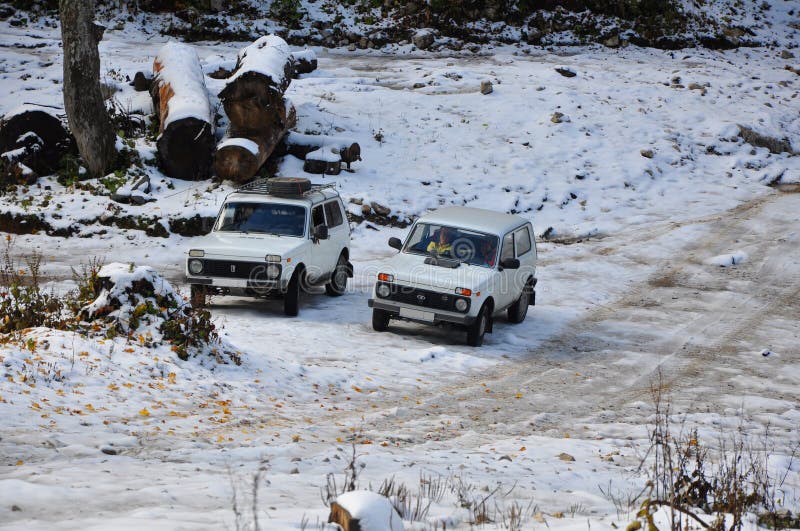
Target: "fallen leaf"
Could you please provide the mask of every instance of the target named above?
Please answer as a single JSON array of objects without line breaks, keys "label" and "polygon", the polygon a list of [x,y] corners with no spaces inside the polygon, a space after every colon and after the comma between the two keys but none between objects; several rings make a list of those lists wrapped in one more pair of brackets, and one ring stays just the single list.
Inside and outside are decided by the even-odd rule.
[{"label": "fallen leaf", "polygon": [[140,409],[139,414],[141,416],[146,417],[150,416],[150,412],[145,408],[141,410]]}]

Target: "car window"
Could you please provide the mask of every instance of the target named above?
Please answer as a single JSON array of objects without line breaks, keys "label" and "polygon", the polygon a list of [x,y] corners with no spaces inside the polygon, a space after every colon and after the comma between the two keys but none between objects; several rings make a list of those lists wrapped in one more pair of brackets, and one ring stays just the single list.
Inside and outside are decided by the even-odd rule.
[{"label": "car window", "polygon": [[406,241],[403,252],[412,254],[429,255],[436,255],[457,260],[463,263],[485,267],[495,267],[499,239],[495,236],[467,229],[443,225],[427,223],[417,223]]},{"label": "car window", "polygon": [[327,202],[324,206],[325,213],[329,227],[337,227],[343,223],[343,219],[340,207],[337,201]]},{"label": "car window", "polygon": [[531,241],[530,234],[527,226],[515,232],[515,239],[516,253],[517,257],[524,255],[530,251],[532,246]]},{"label": "car window", "polygon": [[215,225],[214,231],[227,232],[262,233],[301,237],[304,233],[304,228],[306,221],[306,209],[302,206],[271,203],[230,202],[225,204]]},{"label": "car window", "polygon": [[514,244],[513,233],[507,233],[503,239],[503,243],[501,253],[501,261],[508,259],[512,259],[515,257],[514,248]]},{"label": "car window", "polygon": [[324,225],[325,221],[323,209],[323,205],[317,205],[312,210],[312,227],[316,227],[320,225]]}]

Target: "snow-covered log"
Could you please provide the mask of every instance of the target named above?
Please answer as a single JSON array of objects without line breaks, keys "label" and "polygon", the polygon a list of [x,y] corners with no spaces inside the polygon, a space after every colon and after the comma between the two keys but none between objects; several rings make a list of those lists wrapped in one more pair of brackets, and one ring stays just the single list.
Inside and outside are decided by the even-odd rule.
[{"label": "snow-covered log", "polygon": [[379,494],[369,491],[361,491],[357,490],[344,493],[331,503],[328,523],[338,524],[343,530],[376,531],[404,531],[404,526],[402,519],[389,499]]},{"label": "snow-covered log", "polygon": [[158,153],[164,172],[173,177],[187,180],[204,178],[209,174],[215,142],[212,111],[202,69],[196,52],[191,46],[178,43],[167,43],[160,50],[153,64],[154,76],[150,91],[160,119],[160,132],[157,142]]},{"label": "snow-covered log", "polygon": [[296,112],[294,107],[289,101],[284,101],[272,116],[270,126],[265,128],[263,133],[249,137],[231,137],[224,140],[218,145],[214,158],[214,169],[217,176],[223,180],[229,180],[240,183],[246,182],[254,176],[286,134],[288,130],[296,125]]},{"label": "snow-covered log", "polygon": [[288,45],[281,37],[269,35],[260,38],[239,52],[236,67],[219,95],[231,124],[227,135],[233,137],[256,137],[264,134],[266,125],[274,122],[275,110],[283,106],[283,94],[291,82],[294,61]]},{"label": "snow-covered log", "polygon": [[74,143],[60,118],[56,116],[45,108],[31,105],[24,105],[5,115],[0,121],[0,153],[7,162],[20,162],[40,175],[46,175],[55,171],[58,167],[62,156],[69,151],[74,149]]},{"label": "snow-covered log", "polygon": [[305,74],[310,73],[317,69],[318,63],[316,55],[314,51],[306,48],[304,50],[292,52],[293,66],[293,77],[297,78],[301,74]]},{"label": "snow-covered log", "polygon": [[310,135],[292,132],[286,136],[285,142],[289,153],[298,158],[305,160],[309,154],[318,150],[324,150],[333,151],[339,155],[339,159],[346,164],[349,170],[351,162],[362,160],[360,154],[361,154],[360,145],[351,138],[341,137],[335,137],[323,135]]}]

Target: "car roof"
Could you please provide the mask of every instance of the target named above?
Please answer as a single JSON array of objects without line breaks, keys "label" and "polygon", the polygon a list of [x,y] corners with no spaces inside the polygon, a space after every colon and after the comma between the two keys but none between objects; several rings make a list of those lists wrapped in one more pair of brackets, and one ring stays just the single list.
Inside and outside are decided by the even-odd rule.
[{"label": "car roof", "polygon": [[501,235],[530,221],[520,216],[484,209],[454,206],[436,210],[422,216],[418,221],[423,222],[445,225]]},{"label": "car roof", "polygon": [[330,188],[326,188],[309,192],[302,196],[285,196],[269,194],[257,192],[247,192],[237,191],[230,194],[226,197],[226,202],[231,201],[254,202],[272,203],[291,204],[307,206],[310,204],[316,204],[331,199],[339,197],[339,193]]}]

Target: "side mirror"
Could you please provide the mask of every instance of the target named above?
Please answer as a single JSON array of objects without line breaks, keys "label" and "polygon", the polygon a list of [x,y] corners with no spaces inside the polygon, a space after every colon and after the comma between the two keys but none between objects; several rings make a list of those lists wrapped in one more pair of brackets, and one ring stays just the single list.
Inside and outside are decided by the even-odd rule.
[{"label": "side mirror", "polygon": [[500,266],[504,269],[520,269],[520,260],[513,258],[508,258],[501,261]]},{"label": "side mirror", "polygon": [[328,226],[324,225],[317,225],[314,229],[312,233],[314,239],[319,240],[325,240],[329,238]]},{"label": "side mirror", "polygon": [[402,246],[402,242],[399,238],[395,237],[391,237],[388,241],[388,245],[393,248],[399,250],[401,250]]}]

